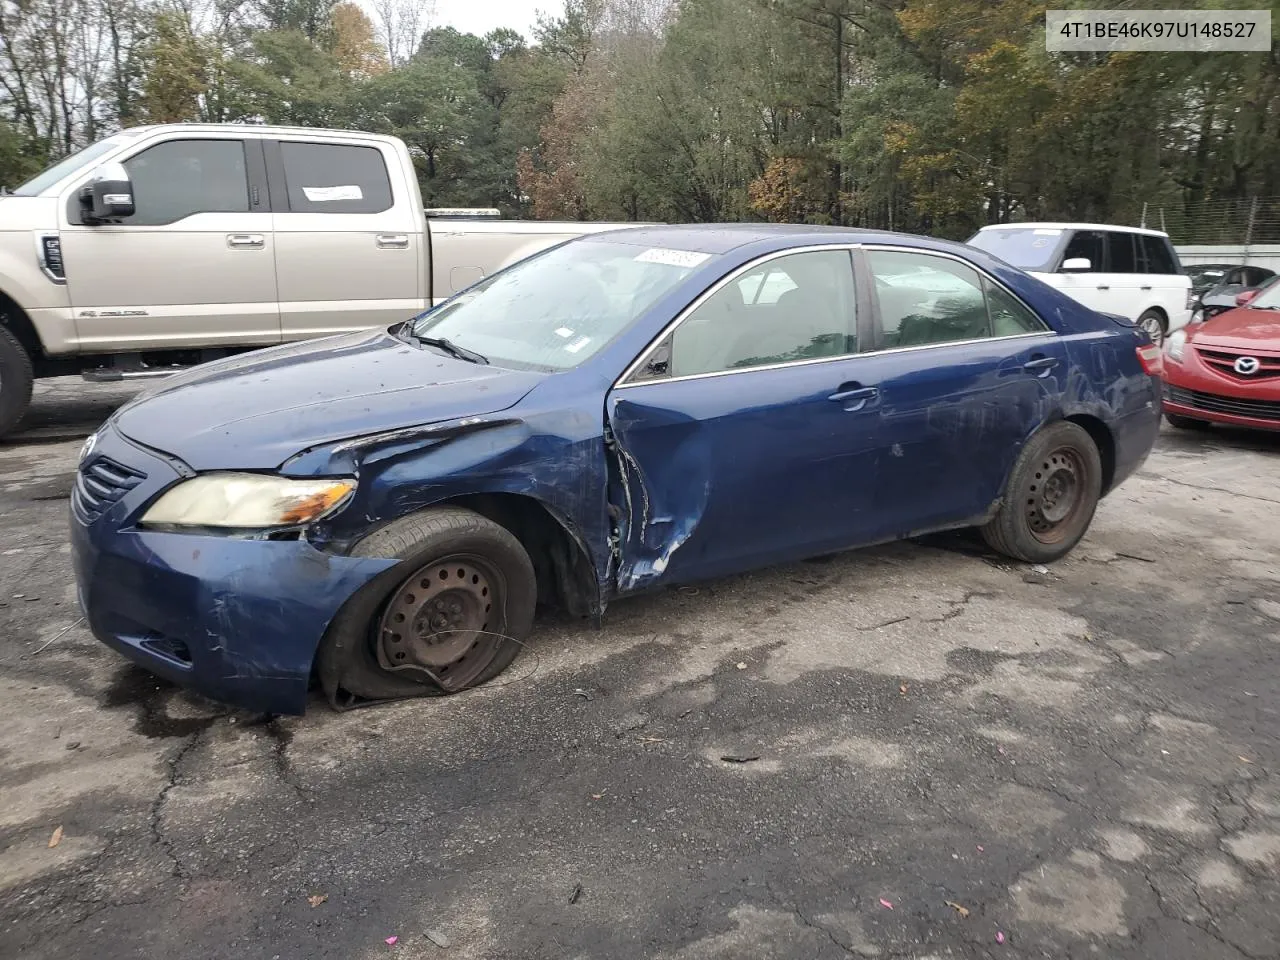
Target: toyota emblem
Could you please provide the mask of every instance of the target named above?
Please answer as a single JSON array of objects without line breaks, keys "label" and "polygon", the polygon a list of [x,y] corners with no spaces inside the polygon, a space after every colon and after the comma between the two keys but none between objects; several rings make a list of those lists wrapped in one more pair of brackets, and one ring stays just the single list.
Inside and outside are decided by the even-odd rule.
[{"label": "toyota emblem", "polygon": [[1256,357],[1248,356],[1241,356],[1236,359],[1234,363],[1234,368],[1235,372],[1241,375],[1247,376],[1255,374],[1260,369],[1260,362]]}]

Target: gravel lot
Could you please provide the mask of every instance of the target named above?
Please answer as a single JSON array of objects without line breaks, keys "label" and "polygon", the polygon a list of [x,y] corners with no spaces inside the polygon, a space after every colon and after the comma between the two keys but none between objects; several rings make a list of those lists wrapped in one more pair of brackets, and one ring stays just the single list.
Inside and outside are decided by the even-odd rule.
[{"label": "gravel lot", "polygon": [[42,385],[30,429],[0,451],[0,958],[94,958],[623,958],[1055,957],[1260,958],[1280,955],[1280,438],[1217,430],[1204,436],[1165,433],[1146,468],[1105,502],[1084,545],[1046,573],[1002,561],[958,534],[857,552],[617,603],[600,631],[569,621],[540,621],[530,649],[497,684],[461,696],[334,714],[318,698],[305,718],[267,721],[188,696],[127,665],[80,626],[65,542],[65,504],[81,439],[133,390],[65,380]]}]

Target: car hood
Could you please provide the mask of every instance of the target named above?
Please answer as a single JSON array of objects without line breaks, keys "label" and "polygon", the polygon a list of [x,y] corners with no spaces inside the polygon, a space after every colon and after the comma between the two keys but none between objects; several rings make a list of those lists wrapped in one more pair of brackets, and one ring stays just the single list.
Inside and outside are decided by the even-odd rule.
[{"label": "car hood", "polygon": [[1253,309],[1245,307],[1230,310],[1210,319],[1195,330],[1192,340],[1197,346],[1232,348],[1248,350],[1253,349],[1280,351],[1280,311]]},{"label": "car hood", "polygon": [[120,432],[139,443],[180,458],[194,469],[273,469],[301,451],[320,444],[407,427],[500,411],[516,403],[546,375],[468,363],[403,341],[380,329],[267,349],[208,364],[169,378],[120,409],[112,421]]}]

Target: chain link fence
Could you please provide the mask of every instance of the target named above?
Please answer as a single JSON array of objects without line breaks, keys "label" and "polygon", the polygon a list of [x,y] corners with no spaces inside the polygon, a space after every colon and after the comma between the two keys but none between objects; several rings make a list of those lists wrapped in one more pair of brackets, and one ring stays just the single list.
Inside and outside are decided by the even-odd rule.
[{"label": "chain link fence", "polygon": [[1145,204],[1140,225],[1168,233],[1175,244],[1224,245],[1280,244],[1280,198],[1253,198],[1237,200],[1204,201],[1175,206],[1167,205]]}]

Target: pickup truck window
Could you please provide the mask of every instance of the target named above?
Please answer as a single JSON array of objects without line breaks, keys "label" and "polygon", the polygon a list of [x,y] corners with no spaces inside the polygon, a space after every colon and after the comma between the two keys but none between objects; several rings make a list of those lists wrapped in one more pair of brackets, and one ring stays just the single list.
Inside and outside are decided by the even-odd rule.
[{"label": "pickup truck window", "polygon": [[165,225],[200,212],[245,212],[249,210],[249,190],[243,141],[237,140],[166,140],[123,162],[132,182],[135,202],[135,213],[124,221],[132,225]]},{"label": "pickup truck window", "polygon": [[670,291],[710,256],[695,252],[651,250],[636,245],[602,241],[573,241],[533,256],[488,277],[416,319],[410,329],[410,335],[445,339],[484,356],[497,365],[554,372],[575,367],[604,347],[662,296]]},{"label": "pickup truck window", "polygon": [[389,210],[393,202],[390,181],[381,151],[373,147],[297,142],[280,143],[290,211],[307,213],[371,214]]}]

